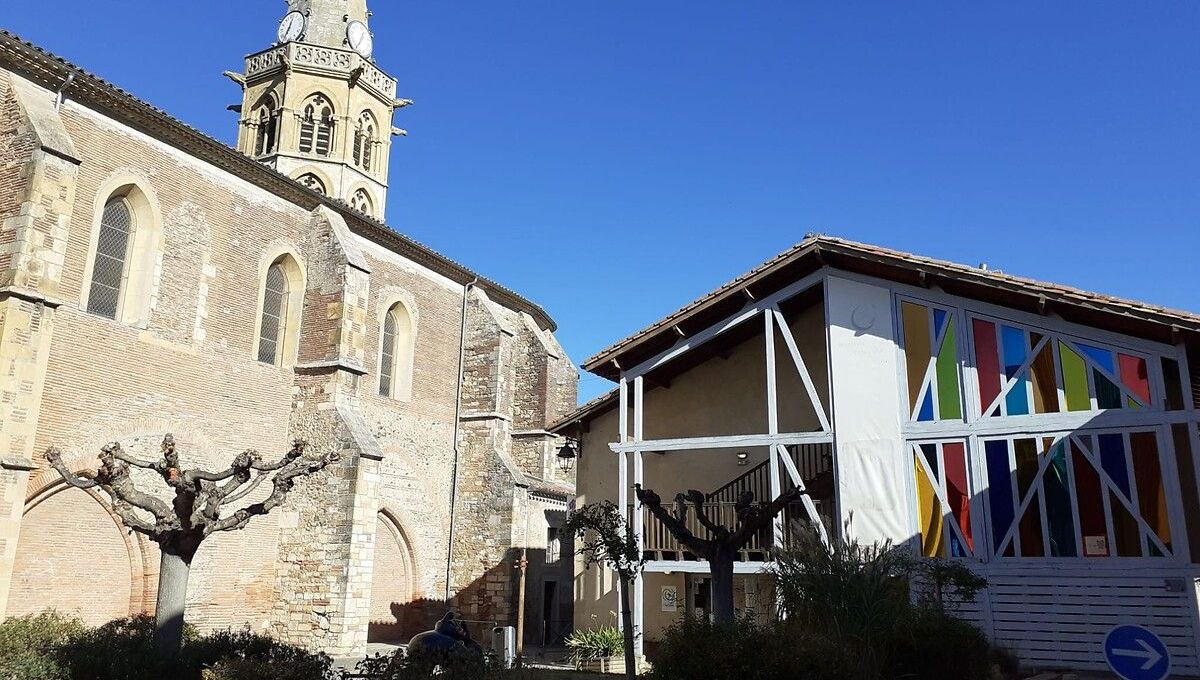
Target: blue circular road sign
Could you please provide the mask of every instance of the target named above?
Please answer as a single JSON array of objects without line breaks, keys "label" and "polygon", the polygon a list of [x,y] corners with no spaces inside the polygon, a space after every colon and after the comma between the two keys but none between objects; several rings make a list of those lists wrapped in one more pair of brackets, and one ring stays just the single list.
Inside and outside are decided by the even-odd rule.
[{"label": "blue circular road sign", "polygon": [[1117,675],[1125,680],[1165,680],[1170,672],[1170,658],[1168,649],[1158,636],[1148,629],[1137,625],[1122,625],[1114,628],[1107,636],[1104,643],[1104,653],[1109,666]]}]

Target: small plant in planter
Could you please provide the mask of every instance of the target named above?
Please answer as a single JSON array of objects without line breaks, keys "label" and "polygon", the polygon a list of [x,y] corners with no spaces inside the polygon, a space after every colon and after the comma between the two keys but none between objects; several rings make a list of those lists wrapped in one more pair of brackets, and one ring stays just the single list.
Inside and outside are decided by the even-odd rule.
[{"label": "small plant in planter", "polygon": [[576,631],[566,640],[570,658],[577,670],[603,672],[624,672],[623,658],[624,644],[623,633],[615,626],[608,625]]}]

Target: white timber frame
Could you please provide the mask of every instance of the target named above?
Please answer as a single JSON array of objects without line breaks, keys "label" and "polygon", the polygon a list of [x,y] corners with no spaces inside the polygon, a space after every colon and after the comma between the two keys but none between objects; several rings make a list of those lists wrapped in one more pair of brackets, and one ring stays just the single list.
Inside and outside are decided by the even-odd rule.
[{"label": "white timber frame", "polygon": [[[833,447],[834,437],[831,415],[827,413],[793,335],[779,306],[783,302],[823,283],[826,272],[823,268],[760,300],[751,300],[743,310],[700,332],[680,339],[673,347],[621,373],[619,384],[619,440],[609,446],[617,457],[618,481],[618,506],[627,510],[640,553],[644,553],[645,541],[642,510],[630,505],[630,489],[644,482],[643,454],[647,451],[688,453],[702,450],[755,447],[766,447],[769,454],[769,478],[772,497],[779,497],[783,487],[783,474],[803,492],[805,484],[786,449],[787,445],[823,443]],[[647,440],[644,436],[646,375],[744,323],[752,322],[756,318],[762,318],[766,377],[767,432],[727,436],[690,437]],[[782,338],[820,425],[820,431],[779,433],[776,353],[775,344],[777,335]],[[645,571],[652,573],[709,573],[708,565],[701,561],[673,560],[655,560],[646,562]],[[632,603],[636,654],[643,657],[644,578],[637,578],[633,584]],[[822,540],[828,542],[829,538],[813,500],[805,493],[801,502]],[[734,574],[746,575],[763,573],[770,569],[770,563],[737,562]],[[776,545],[783,544],[785,519],[779,514],[772,524],[772,534]],[[630,480],[630,455],[633,469]]]},{"label": "white timber frame", "polygon": [[[900,389],[902,450],[908,455],[921,443],[963,442],[966,452],[975,552],[965,559],[990,577],[1006,582],[1050,583],[1063,577],[1076,584],[1094,582],[1102,587],[1176,577],[1190,585],[1194,648],[1200,653],[1200,614],[1196,591],[1200,589],[1200,570],[1190,562],[1183,509],[1176,493],[1169,504],[1173,546],[1171,557],[998,559],[993,553],[989,511],[981,496],[988,473],[981,452],[986,439],[1029,437],[1065,438],[1106,431],[1137,429],[1157,431],[1165,485],[1179,485],[1172,426],[1185,425],[1196,479],[1200,479],[1200,418],[1187,382],[1190,371],[1184,346],[1144,340],[1066,321],[1052,313],[1031,313],[948,294],[935,286],[917,287],[825,266],[769,296],[757,300],[748,293],[745,308],[699,332],[680,338],[672,347],[632,367],[621,369],[619,392],[619,440],[609,446],[618,458],[619,507],[631,509],[630,488],[644,481],[643,455],[645,451],[686,453],[703,450],[767,447],[772,492],[779,493],[784,475],[802,489],[803,483],[786,449],[789,445],[822,443],[834,448],[836,382],[831,375],[825,408],[778,305],[818,285],[826,285],[825,337],[827,352],[831,352],[828,280],[832,276],[888,290],[892,296],[891,322],[895,340],[897,385]],[[1015,382],[1008,379],[993,403],[1001,402],[1001,417],[985,415],[992,407],[981,403],[971,320],[976,318],[1034,329],[1046,336],[1068,336],[1146,358],[1154,408],[1128,408],[1009,416],[1003,405],[1005,393]],[[705,437],[645,438],[646,376],[736,327],[761,317],[766,359],[767,432]],[[902,299],[949,310],[956,324],[957,365],[962,414],[960,419],[917,421],[910,407],[899,305]],[[781,336],[820,422],[820,432],[779,432],[775,343]],[[1173,360],[1180,369],[1183,409],[1166,411],[1161,357]],[[919,536],[915,471],[910,464],[907,476],[893,482],[908,501],[911,536]],[[646,573],[709,573],[704,561],[647,561]],[[632,603],[637,653],[643,655],[644,578],[634,580]],[[987,634],[1004,639],[998,620],[993,621],[991,597],[985,588],[979,607],[977,622]],[[758,574],[770,569],[770,563],[737,562],[734,574]],[[640,549],[645,547],[642,514],[638,508],[629,517]],[[840,486],[835,483],[834,510],[835,528],[844,521]],[[810,518],[828,540],[810,497],[803,498]],[[1108,376],[1122,390],[1121,399],[1132,396],[1115,376]],[[776,540],[783,534],[782,518],[772,526]],[[1061,368],[1056,367],[1060,404],[1063,390]],[[1035,346],[1017,376],[1038,356]],[[939,490],[937,501],[948,511],[944,490]]]}]

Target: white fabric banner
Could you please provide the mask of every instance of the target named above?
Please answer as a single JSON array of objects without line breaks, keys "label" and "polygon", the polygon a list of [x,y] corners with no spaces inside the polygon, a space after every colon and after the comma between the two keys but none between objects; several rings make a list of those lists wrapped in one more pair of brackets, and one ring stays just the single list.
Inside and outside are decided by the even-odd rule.
[{"label": "white fabric banner", "polygon": [[897,544],[909,540],[913,534],[908,492],[912,466],[904,454],[901,426],[900,384],[892,310],[892,297],[889,289],[831,276],[826,282],[830,340],[829,344],[839,497],[843,523],[848,527],[846,537],[869,543],[890,540]]}]

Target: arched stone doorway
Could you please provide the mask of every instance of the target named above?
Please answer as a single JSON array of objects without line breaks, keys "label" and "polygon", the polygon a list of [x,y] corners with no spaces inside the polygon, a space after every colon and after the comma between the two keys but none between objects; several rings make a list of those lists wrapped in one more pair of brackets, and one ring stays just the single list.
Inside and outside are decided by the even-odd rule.
[{"label": "arched stone doorway", "polygon": [[368,642],[405,643],[414,632],[413,627],[421,628],[424,624],[423,615],[414,608],[420,605],[415,600],[414,586],[413,559],[410,546],[398,522],[387,511],[382,511],[377,515],[376,538],[373,565],[370,618],[368,633]]},{"label": "arched stone doorway", "polygon": [[77,616],[90,625],[97,625],[143,611],[147,600],[145,589],[145,553],[148,548],[138,536],[129,534],[119,523],[104,501],[94,493],[57,484],[44,489],[27,503],[17,547],[12,584],[8,597],[7,616],[19,616],[52,609]]}]

